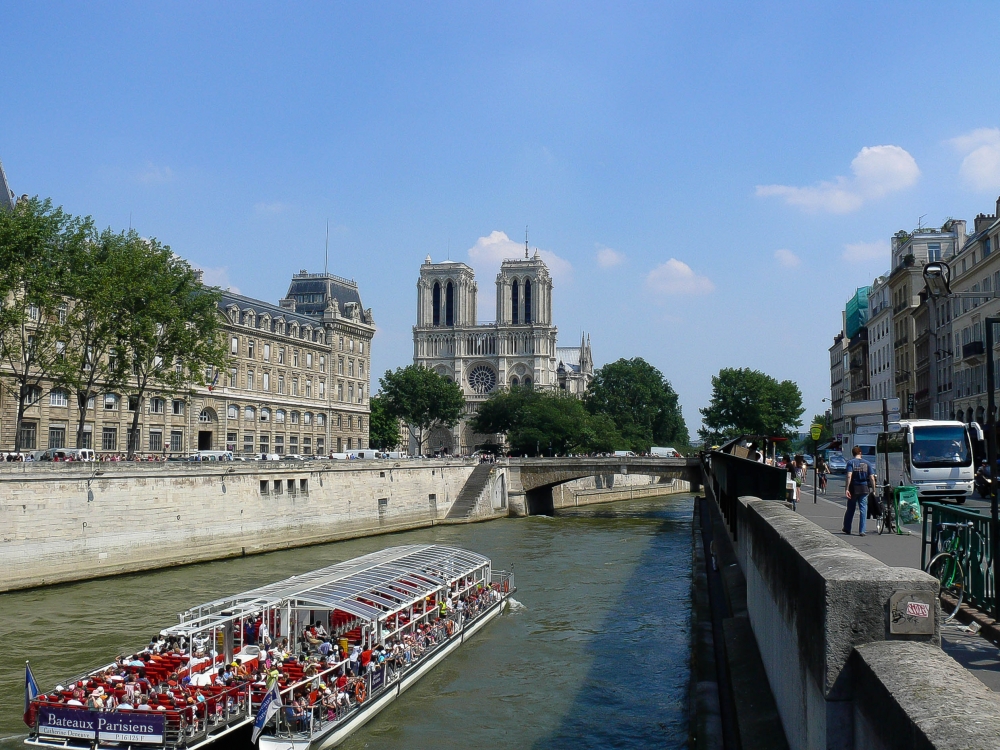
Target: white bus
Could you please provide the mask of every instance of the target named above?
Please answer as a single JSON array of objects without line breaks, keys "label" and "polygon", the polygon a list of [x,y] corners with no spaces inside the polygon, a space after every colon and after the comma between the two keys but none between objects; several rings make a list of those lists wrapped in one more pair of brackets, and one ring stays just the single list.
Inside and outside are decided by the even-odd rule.
[{"label": "white bus", "polygon": [[953,499],[960,504],[973,494],[976,468],[975,457],[980,453],[984,437],[982,429],[977,423],[966,424],[958,421],[948,421],[913,419],[899,422],[899,432],[880,435],[878,450],[878,473],[880,482],[886,479],[894,486],[902,483],[916,487],[921,501]]}]

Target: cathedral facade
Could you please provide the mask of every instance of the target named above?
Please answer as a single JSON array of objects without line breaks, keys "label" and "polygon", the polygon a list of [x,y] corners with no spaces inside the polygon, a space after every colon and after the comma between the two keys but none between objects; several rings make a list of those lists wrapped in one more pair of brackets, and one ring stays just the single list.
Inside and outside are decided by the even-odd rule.
[{"label": "cathedral facade", "polygon": [[[498,389],[517,387],[558,390],[582,396],[594,374],[589,337],[582,337],[579,346],[557,347],[557,329],[552,320],[552,280],[548,269],[537,252],[529,258],[527,248],[523,259],[505,259],[496,278],[496,321],[479,324],[477,313],[478,290],[473,269],[464,263],[450,261],[433,263],[429,255],[421,266],[417,287],[417,321],[413,329],[414,363],[432,369],[460,385],[466,400],[466,414],[454,428],[433,430],[423,448],[424,452],[468,454],[482,444],[495,442],[495,436],[475,434],[468,423],[481,404]],[[414,444],[410,452],[418,452]]]}]

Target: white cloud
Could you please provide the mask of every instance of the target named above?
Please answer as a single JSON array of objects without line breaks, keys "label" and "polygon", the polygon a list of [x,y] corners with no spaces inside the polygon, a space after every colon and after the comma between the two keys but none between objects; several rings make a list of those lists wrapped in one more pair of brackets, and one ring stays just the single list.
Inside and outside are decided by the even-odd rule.
[{"label": "white cloud", "polygon": [[799,266],[801,262],[800,258],[793,252],[787,249],[779,249],[774,252],[774,257],[781,266],[788,268],[794,268]]},{"label": "white cloud", "polygon": [[283,213],[289,210],[291,207],[290,205],[279,201],[271,202],[262,202],[255,203],[254,209],[257,214],[262,215],[274,215]]},{"label": "white cloud", "polygon": [[161,184],[172,181],[174,177],[171,167],[160,167],[155,165],[151,162],[147,162],[146,166],[136,174],[137,181],[146,184]]},{"label": "white cloud", "polygon": [[[479,271],[495,274],[499,270],[499,266],[502,261],[508,259],[524,258],[524,245],[512,240],[502,231],[494,230],[487,236],[478,238],[474,246],[468,250],[468,255],[473,266]],[[550,251],[538,249],[538,253],[548,267],[554,279],[566,279],[572,272],[572,263]],[[531,249],[530,254],[534,255],[535,249]]]},{"label": "white cloud", "polygon": [[707,277],[696,274],[687,264],[672,257],[671,259],[650,271],[646,279],[647,286],[654,292],[667,295],[690,294],[707,294],[714,290],[714,284]]},{"label": "white cloud", "polygon": [[959,171],[962,178],[971,188],[978,190],[988,190],[1000,187],[1000,128],[980,128],[950,140],[959,153],[965,154]]},{"label": "white cloud", "polygon": [[879,262],[888,266],[891,261],[891,249],[888,241],[876,241],[874,242],[862,242],[845,244],[842,254],[842,259],[847,262]]},{"label": "white cloud", "polygon": [[204,283],[211,286],[215,286],[226,289],[238,294],[241,289],[231,284],[228,275],[228,267],[220,267],[212,268],[202,267],[195,265],[194,267],[202,271]]},{"label": "white cloud", "polygon": [[809,212],[822,211],[833,213],[848,213],[859,209],[866,202],[912,186],[919,177],[920,171],[913,157],[901,147],[892,145],[882,145],[863,148],[851,162],[852,177],[836,176],[833,181],[824,181],[814,186],[800,187],[781,185],[757,185],[755,194],[760,197],[776,196],[784,199],[787,204],[800,207]]},{"label": "white cloud", "polygon": [[609,268],[619,265],[624,262],[625,258],[624,254],[607,247],[599,247],[597,254],[597,261],[599,266],[603,268]]}]

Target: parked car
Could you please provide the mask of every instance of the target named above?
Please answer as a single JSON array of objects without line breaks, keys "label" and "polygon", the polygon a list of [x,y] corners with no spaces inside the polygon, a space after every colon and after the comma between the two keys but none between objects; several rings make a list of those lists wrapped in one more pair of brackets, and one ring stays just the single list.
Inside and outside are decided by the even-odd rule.
[{"label": "parked car", "polygon": [[842,454],[838,452],[832,452],[828,455],[827,464],[831,472],[835,474],[846,474],[847,463]]},{"label": "parked car", "polygon": [[811,468],[814,464],[814,459],[812,455],[808,454],[804,454],[803,457],[805,464]]}]

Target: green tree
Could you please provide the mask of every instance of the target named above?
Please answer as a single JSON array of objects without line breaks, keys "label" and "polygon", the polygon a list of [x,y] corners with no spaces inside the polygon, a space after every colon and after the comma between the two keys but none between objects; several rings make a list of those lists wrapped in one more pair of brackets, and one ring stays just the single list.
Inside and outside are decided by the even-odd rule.
[{"label": "green tree", "polygon": [[679,404],[678,395],[659,370],[640,358],[622,359],[604,366],[597,371],[585,397],[587,408],[593,414],[604,414],[612,420],[623,442],[615,448],[626,448],[641,453],[648,452],[652,445],[688,447],[689,435]]},{"label": "green tree", "polygon": [[451,380],[417,364],[387,372],[380,380],[380,393],[384,401],[387,415],[402,420],[411,435],[417,442],[418,452],[422,454],[425,436],[431,430],[437,427],[452,427],[460,420],[465,404],[461,388]]},{"label": "green tree", "polygon": [[613,450],[620,439],[611,419],[605,415],[590,415],[580,400],[572,396],[534,390],[530,388],[513,388],[509,391],[498,391],[481,405],[471,424],[473,429],[484,434],[500,433],[505,435],[509,449],[513,454],[544,455]]},{"label": "green tree", "polygon": [[128,235],[108,229],[79,246],[67,257],[70,271],[67,292],[69,299],[63,325],[66,352],[53,364],[52,378],[75,396],[78,414],[75,445],[82,448],[88,403],[103,391],[117,391],[124,387],[128,379],[129,371],[123,359],[115,356],[115,348],[123,334],[124,318],[121,314],[131,273],[129,261]]},{"label": "green tree", "polygon": [[400,424],[397,418],[389,414],[385,398],[380,393],[370,399],[369,444],[383,450],[393,450],[398,447],[400,440]]},{"label": "green tree", "polygon": [[135,406],[127,447],[130,459],[139,448],[135,439],[146,392],[152,385],[167,393],[175,393],[196,384],[205,385],[210,382],[216,369],[222,368],[227,360],[218,311],[219,290],[204,286],[190,265],[156,240],[143,238],[131,230],[126,236],[126,263],[131,275],[124,281],[125,293],[122,308],[122,332],[116,348],[131,366],[131,375],[127,387]]},{"label": "green tree", "polygon": [[765,373],[747,368],[723,368],[712,380],[713,391],[710,406],[700,409],[704,426],[699,431],[699,435],[708,444],[715,443],[744,434],[795,437],[796,427],[800,426],[803,410],[801,392],[794,381],[778,381]]},{"label": "green tree", "polygon": [[0,359],[9,373],[0,383],[17,401],[14,450],[22,449],[22,429],[25,406],[41,397],[41,383],[48,379],[55,365],[65,353],[66,343],[63,328],[66,313],[65,294],[68,284],[68,259],[91,235],[92,225],[89,219],[75,217],[52,205],[51,200],[34,198],[18,202],[13,211],[0,211]]}]

